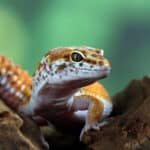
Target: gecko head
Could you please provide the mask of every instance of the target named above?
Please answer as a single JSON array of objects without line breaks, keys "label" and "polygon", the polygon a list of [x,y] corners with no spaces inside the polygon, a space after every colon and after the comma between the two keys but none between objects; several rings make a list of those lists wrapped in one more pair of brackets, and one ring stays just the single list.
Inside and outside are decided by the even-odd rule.
[{"label": "gecko head", "polygon": [[38,68],[38,72],[42,72],[43,71],[46,77],[45,77],[48,82],[54,84],[62,84],[66,83],[75,84],[75,83],[80,84],[83,86],[90,83],[95,82],[95,81],[105,77],[109,74],[111,68],[109,63],[107,59],[105,58],[104,57],[104,51],[99,49],[88,47],[65,47],[63,48],[56,48],[48,52],[43,58]]}]

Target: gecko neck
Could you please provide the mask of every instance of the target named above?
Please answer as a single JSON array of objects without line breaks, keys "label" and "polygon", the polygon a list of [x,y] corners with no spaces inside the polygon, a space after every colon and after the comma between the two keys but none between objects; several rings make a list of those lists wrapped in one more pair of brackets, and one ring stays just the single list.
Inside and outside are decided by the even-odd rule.
[{"label": "gecko neck", "polygon": [[47,112],[52,115],[53,115],[53,112],[50,112],[50,110],[57,112],[57,108],[59,113],[60,111],[60,108],[62,108],[61,110],[64,111],[68,108],[68,100],[81,88],[85,86],[94,82],[96,80],[83,79],[82,80],[74,81],[69,81],[62,84],[52,84],[45,81],[39,89],[38,91],[33,90],[32,93],[31,99],[30,99],[29,103],[22,111],[28,115],[34,116],[38,115],[41,116],[47,114],[48,114]]}]

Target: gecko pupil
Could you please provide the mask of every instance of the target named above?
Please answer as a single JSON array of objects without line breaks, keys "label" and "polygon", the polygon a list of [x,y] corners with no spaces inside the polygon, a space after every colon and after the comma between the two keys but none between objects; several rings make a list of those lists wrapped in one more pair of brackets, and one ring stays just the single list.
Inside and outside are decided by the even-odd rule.
[{"label": "gecko pupil", "polygon": [[71,56],[72,60],[76,62],[79,62],[83,60],[83,59],[82,55],[76,52],[73,52]]}]

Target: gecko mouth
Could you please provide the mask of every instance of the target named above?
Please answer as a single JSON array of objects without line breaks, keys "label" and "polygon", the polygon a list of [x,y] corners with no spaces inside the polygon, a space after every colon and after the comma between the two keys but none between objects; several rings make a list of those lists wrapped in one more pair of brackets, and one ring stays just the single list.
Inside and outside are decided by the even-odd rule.
[{"label": "gecko mouth", "polygon": [[99,71],[104,72],[108,72],[108,74],[111,70],[111,68],[110,67],[107,67],[99,69],[94,69],[80,68],[75,68],[83,71],[93,72],[91,71],[97,72],[101,72]]}]

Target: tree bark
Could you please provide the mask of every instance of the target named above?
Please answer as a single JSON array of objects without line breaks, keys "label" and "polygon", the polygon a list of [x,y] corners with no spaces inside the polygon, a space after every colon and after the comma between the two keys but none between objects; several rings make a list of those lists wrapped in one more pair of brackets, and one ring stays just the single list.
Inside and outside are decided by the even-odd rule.
[{"label": "tree bark", "polygon": [[7,107],[5,103],[3,103],[0,99],[0,150],[48,150],[48,148],[43,145],[41,138],[41,133],[39,128],[32,120],[25,116],[20,116],[9,108]]}]

